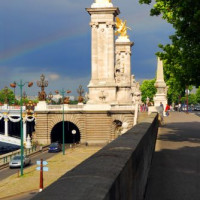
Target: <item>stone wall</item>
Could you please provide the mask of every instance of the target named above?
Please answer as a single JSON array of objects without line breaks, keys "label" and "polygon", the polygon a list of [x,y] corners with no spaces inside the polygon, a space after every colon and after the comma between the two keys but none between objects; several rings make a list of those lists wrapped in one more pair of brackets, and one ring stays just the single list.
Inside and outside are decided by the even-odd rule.
[{"label": "stone wall", "polygon": [[69,172],[64,175],[54,183],[48,187],[42,192],[34,197],[33,200],[38,200],[45,199],[52,200],[56,199],[59,200],[63,199],[74,200],[119,200],[132,200],[130,199],[139,200],[144,199],[144,195],[149,171],[151,163],[152,157],[154,151],[158,128],[158,121],[157,114],[154,113],[149,116],[141,123],[135,126],[124,134],[116,139],[91,157]]},{"label": "stone wall", "polygon": [[[87,112],[85,111],[77,112],[73,112],[65,111],[64,117],[65,121],[73,122],[77,127],[79,129],[81,138],[80,143],[85,144],[85,143],[92,144],[106,144],[118,137],[118,134],[115,133],[115,127],[113,121],[117,120],[128,123],[128,130],[133,126],[134,112],[120,111],[116,112],[98,111]],[[37,119],[36,123],[34,136],[34,140],[42,144],[51,144],[51,132],[53,128],[57,123],[62,122],[62,112],[54,111],[48,112],[42,111],[37,113]]]}]

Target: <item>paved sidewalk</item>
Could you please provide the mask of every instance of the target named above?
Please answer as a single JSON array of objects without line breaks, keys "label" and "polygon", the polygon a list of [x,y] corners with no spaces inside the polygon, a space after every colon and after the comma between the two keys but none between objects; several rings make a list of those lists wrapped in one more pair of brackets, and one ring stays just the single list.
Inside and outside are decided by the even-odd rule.
[{"label": "paved sidewalk", "polygon": [[196,115],[191,113],[189,114],[176,112],[172,112],[169,117],[164,118],[166,124],[162,127],[160,127],[156,144],[156,150],[153,158],[152,167],[150,171],[150,175],[148,185],[147,187],[146,200],[200,200],[200,118]]},{"label": "paved sidewalk", "polygon": [[[62,155],[62,151],[61,153],[54,154],[56,155],[47,160],[48,162],[49,171],[48,172],[44,172],[44,187],[46,187],[55,181],[64,174],[68,171],[72,169],[86,159],[95,153],[100,149],[103,147],[101,146],[87,146],[81,145],[75,148],[67,149],[65,155]],[[39,188],[39,171],[36,171],[36,165],[31,166],[33,167],[28,168],[24,168],[24,176],[22,177],[17,177],[17,173],[7,178],[0,181],[0,199],[11,200],[25,200],[29,199],[37,193]]]}]

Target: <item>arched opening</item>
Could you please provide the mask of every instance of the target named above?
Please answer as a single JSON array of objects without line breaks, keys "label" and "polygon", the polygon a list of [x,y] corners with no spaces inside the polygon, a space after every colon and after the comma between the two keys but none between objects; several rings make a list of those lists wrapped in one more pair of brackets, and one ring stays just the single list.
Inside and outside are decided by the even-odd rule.
[{"label": "arched opening", "polygon": [[[18,122],[13,122],[9,120],[8,123],[8,130],[9,136],[14,137],[20,137],[20,121]],[[30,137],[32,137],[32,134],[35,130],[35,120],[34,120],[30,122],[28,121],[26,121],[26,133],[27,137],[29,133]],[[13,119],[17,119],[20,117],[14,116],[12,116]]]},{"label": "arched opening", "polygon": [[[13,122],[9,120],[8,123],[8,132],[9,136],[14,137],[18,137],[19,139],[20,135],[20,121],[18,122]],[[17,119],[20,117],[16,116],[12,116],[13,119]]]},{"label": "arched opening", "polygon": [[4,128],[5,130],[4,125],[4,118],[2,116],[2,119],[0,121],[0,134],[3,134],[4,136]]},{"label": "arched opening", "polygon": [[[65,141],[65,143],[79,143],[80,141],[80,132],[78,128],[74,123],[67,121],[65,121],[64,124]],[[63,122],[58,122],[53,128],[51,132],[51,143],[59,141],[57,142],[63,143]],[[72,132],[72,131],[75,133],[74,135]],[[73,131],[74,129],[75,131]]]},{"label": "arched opening", "polygon": [[26,129],[27,137],[29,135],[32,139],[32,134],[35,130],[35,120],[34,120],[30,122],[28,120],[26,123]]},{"label": "arched opening", "polygon": [[122,122],[119,120],[114,120],[113,123],[115,126],[114,132],[115,136],[115,138],[116,138],[121,135],[122,127]]}]

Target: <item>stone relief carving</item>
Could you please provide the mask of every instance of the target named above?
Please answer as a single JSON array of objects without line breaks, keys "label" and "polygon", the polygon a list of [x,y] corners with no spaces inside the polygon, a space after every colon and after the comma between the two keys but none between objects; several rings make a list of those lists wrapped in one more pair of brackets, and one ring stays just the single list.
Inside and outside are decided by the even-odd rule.
[{"label": "stone relief carving", "polygon": [[115,69],[115,79],[117,83],[120,83],[126,80],[124,79],[126,78],[124,74],[125,70],[125,64],[124,63],[120,61],[120,60],[119,58],[116,62]]},{"label": "stone relief carving", "polygon": [[99,99],[103,102],[105,102],[107,96],[108,96],[107,92],[106,94],[104,90],[101,90],[99,93]]}]

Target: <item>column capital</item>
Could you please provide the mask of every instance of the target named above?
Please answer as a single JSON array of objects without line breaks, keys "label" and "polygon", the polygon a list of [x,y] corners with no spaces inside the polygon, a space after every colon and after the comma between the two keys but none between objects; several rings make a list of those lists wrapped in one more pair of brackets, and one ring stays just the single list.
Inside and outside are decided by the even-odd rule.
[{"label": "column capital", "polygon": [[97,22],[90,22],[91,29],[92,28],[98,28],[99,27],[99,23]]},{"label": "column capital", "polygon": [[120,55],[122,53],[119,51],[115,51],[115,54]]},{"label": "column capital", "polygon": [[131,55],[133,53],[130,51],[125,51],[125,55],[129,55],[127,54]]},{"label": "column capital", "polygon": [[114,28],[115,26],[115,22],[106,22],[106,26],[109,28]]},{"label": "column capital", "polygon": [[7,122],[8,120],[8,118],[4,118],[4,121]]}]

